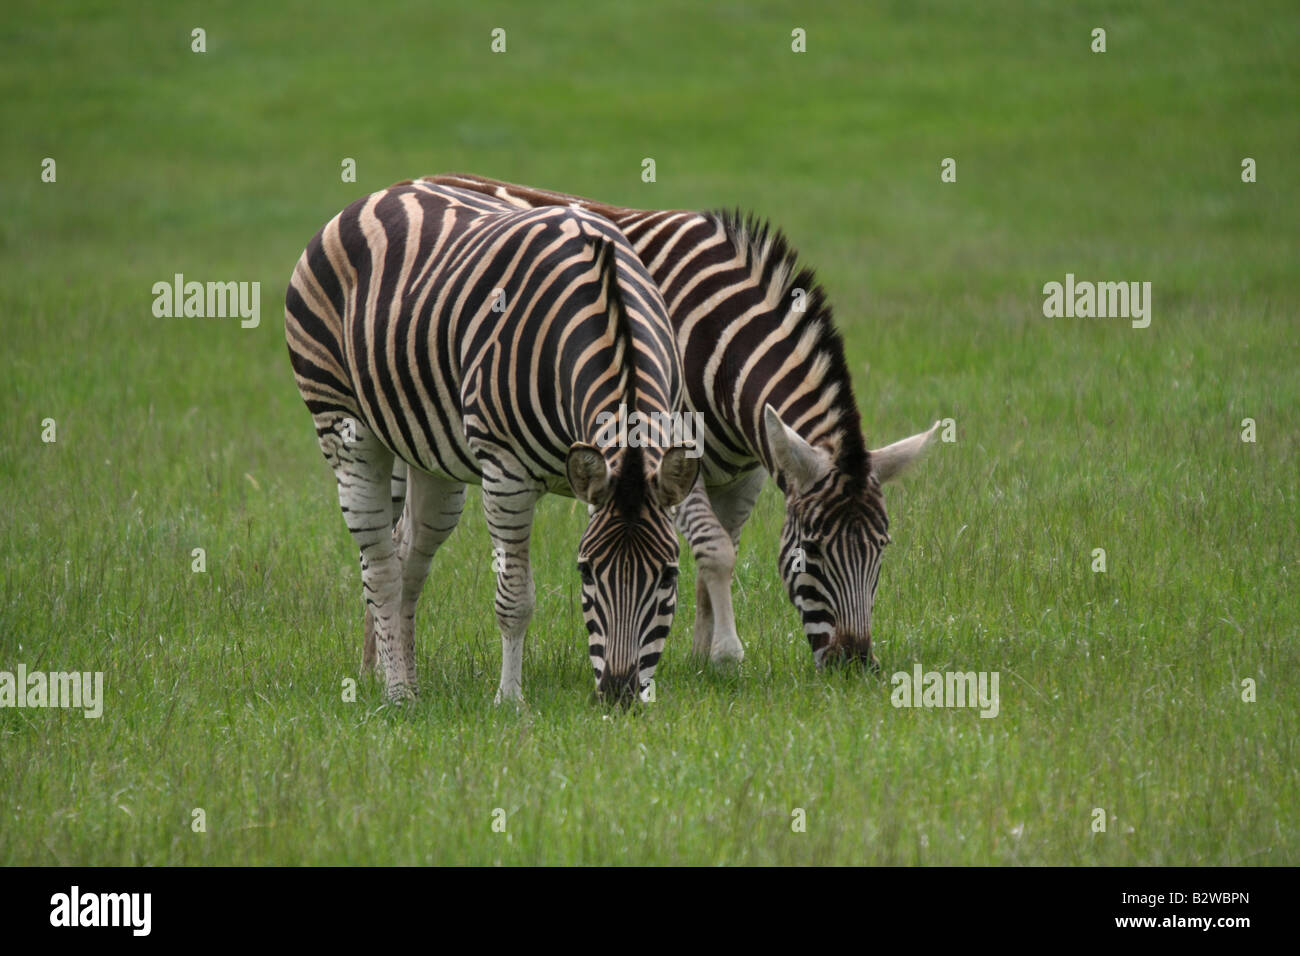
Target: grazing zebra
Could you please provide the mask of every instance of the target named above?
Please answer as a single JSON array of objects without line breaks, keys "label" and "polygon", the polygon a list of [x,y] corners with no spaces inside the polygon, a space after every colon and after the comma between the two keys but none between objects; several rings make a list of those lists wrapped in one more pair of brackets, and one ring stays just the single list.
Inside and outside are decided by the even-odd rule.
[{"label": "grazing zebra", "polygon": [[730,589],[739,535],[770,472],[786,497],[778,563],[787,592],[798,611],[817,666],[837,660],[859,660],[878,666],[872,649],[871,620],[883,548],[890,541],[881,485],[896,476],[919,455],[940,425],[879,449],[867,451],[843,348],[824,292],[779,231],[737,214],[636,210],[469,175],[432,176],[426,181],[475,190],[512,208],[564,207],[591,211],[614,222],[624,233],[659,286],[668,307],[683,361],[689,405],[704,414],[704,455],[701,480],[677,513],[678,526],[689,540],[698,567],[693,649],[717,663],[741,660],[744,651],[736,632]]},{"label": "grazing zebra", "polygon": [[[547,491],[575,496],[589,505],[589,521],[578,548],[582,606],[599,693],[624,698],[649,685],[675,610],[678,548],[671,512],[691,490],[699,471],[698,453],[655,430],[644,447],[617,448],[600,426],[622,406],[661,423],[682,404],[682,371],[662,297],[618,229],[599,216],[567,208],[511,210],[470,191],[408,180],[352,203],[316,233],[296,265],[286,296],[286,337],[299,391],[313,417],[321,450],[336,476],[340,506],[359,551],[368,616],[389,698],[404,699],[415,693],[414,612],[435,551],[458,524],[468,482],[480,483],[497,573],[495,611],[502,637],[503,660],[497,699],[520,698],[523,639],[535,602],[528,547],[536,502]],[[394,531],[390,486],[395,460],[409,465],[404,521]]]}]

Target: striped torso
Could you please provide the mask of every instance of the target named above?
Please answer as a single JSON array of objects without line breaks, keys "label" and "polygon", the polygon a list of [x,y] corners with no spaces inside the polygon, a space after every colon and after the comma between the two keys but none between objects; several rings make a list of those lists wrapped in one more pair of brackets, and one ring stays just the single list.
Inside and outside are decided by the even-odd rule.
[{"label": "striped torso", "polygon": [[[571,208],[508,209],[474,192],[419,181],[399,184],[350,204],[315,236],[297,264],[287,299],[287,328],[298,384],[313,413],[334,409],[357,415],[399,458],[427,472],[469,482],[482,480],[482,440],[508,449],[527,473],[519,478],[542,489],[568,494],[564,457],[573,442],[592,441],[599,434],[598,416],[626,402],[645,416],[678,408],[683,380],[659,290],[617,228],[600,216]],[[608,318],[610,311],[594,270],[592,248],[603,244],[615,250],[619,288],[628,320],[621,329]],[[647,464],[653,468],[661,449],[646,448]]]},{"label": "striped torso", "polygon": [[722,484],[760,465],[775,473],[762,418],[764,404],[771,403],[787,423],[808,442],[825,447],[835,459],[866,465],[860,421],[838,336],[823,292],[810,271],[798,268],[795,255],[779,233],[738,216],[677,210],[655,211],[611,206],[588,199],[460,174],[433,177],[423,181],[460,186],[517,209],[560,206],[592,212],[618,225],[664,295],[683,365],[689,405],[705,416],[703,473],[708,484]]}]

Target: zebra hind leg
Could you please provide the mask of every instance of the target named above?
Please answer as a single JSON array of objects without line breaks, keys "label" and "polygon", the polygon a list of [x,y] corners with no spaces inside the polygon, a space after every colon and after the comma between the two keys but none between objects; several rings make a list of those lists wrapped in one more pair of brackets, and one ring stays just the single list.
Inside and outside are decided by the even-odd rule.
[{"label": "zebra hind leg", "polygon": [[408,484],[408,464],[400,458],[395,458],[390,482],[393,522],[395,535],[403,514]]},{"label": "zebra hind leg", "polygon": [[535,506],[540,494],[532,488],[491,485],[485,480],[483,491],[483,506],[493,546],[493,561],[497,582],[494,606],[502,638],[502,667],[496,702],[507,700],[522,701],[522,657],[525,635],[535,604],[535,590],[529,559],[530,536]]},{"label": "zebra hind leg", "polygon": [[324,455],[335,474],[340,506],[349,530],[359,549],[363,587],[380,669],[384,675],[387,695],[391,700],[403,700],[415,694],[413,647],[403,641],[400,614],[402,570],[393,535],[390,481],[394,456],[363,423],[345,412],[323,412],[316,415],[317,437]]},{"label": "zebra hind leg", "polygon": [[465,499],[465,483],[411,470],[405,504],[399,546],[402,580],[400,612],[402,644],[412,648],[409,679],[413,687],[415,682],[414,655],[414,620],[416,607],[433,559],[438,549],[456,527],[462,513]]},{"label": "zebra hind leg", "polygon": [[[393,530],[393,545],[404,562],[406,545],[403,540],[405,532],[404,528],[408,467],[405,461],[395,457],[391,482],[391,498],[394,523]],[[362,676],[376,671],[376,650],[373,614],[367,604],[364,623],[364,638],[361,671]]]}]

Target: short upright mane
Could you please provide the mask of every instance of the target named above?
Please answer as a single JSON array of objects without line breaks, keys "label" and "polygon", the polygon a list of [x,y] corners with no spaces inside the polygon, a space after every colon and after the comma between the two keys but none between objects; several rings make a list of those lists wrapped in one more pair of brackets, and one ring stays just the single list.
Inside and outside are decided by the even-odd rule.
[{"label": "short upright mane", "polygon": [[730,211],[712,211],[706,214],[722,227],[728,239],[748,264],[761,287],[780,289],[779,302],[790,303],[797,288],[806,292],[806,304],[788,341],[799,342],[805,334],[813,335],[808,365],[823,364],[825,371],[821,380],[822,388],[835,388],[831,406],[839,417],[834,439],[837,470],[856,488],[864,487],[870,467],[870,454],[863,439],[860,414],[855,401],[842,338],[835,327],[831,308],[824,290],[817,282],[814,270],[799,263],[798,256],[782,232],[766,221],[734,209]]}]

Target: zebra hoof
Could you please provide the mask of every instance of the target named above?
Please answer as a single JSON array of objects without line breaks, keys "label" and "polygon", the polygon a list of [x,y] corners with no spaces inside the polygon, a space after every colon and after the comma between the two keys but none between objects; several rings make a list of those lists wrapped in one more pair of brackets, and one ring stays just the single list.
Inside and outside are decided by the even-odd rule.
[{"label": "zebra hoof", "polygon": [[733,646],[723,645],[719,647],[716,643],[709,655],[709,661],[712,667],[721,670],[728,670],[738,668],[744,658],[744,649],[738,642]]},{"label": "zebra hoof", "polygon": [[386,689],[386,698],[388,703],[395,705],[401,705],[414,702],[417,696],[417,690],[414,685],[399,684]]}]

